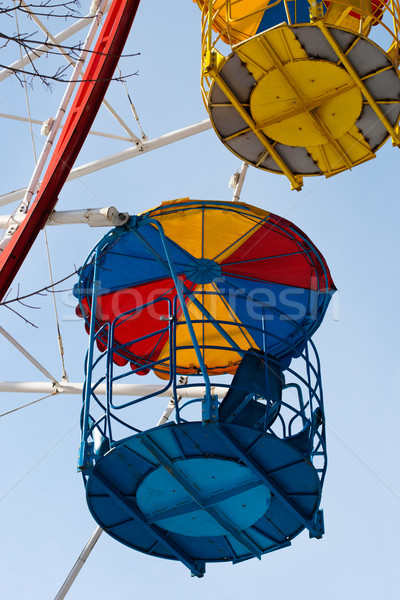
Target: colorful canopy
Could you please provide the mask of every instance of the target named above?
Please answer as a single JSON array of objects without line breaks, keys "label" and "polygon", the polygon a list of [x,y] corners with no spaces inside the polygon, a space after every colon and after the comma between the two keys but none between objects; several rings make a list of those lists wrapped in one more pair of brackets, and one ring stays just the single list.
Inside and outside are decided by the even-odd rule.
[{"label": "colorful canopy", "polygon": [[[222,40],[228,44],[233,45],[250,38],[280,23],[288,21],[287,11],[290,15],[291,24],[310,22],[310,4],[307,0],[258,0],[212,0],[212,25],[214,30],[220,34]],[[209,6],[209,0],[192,0],[196,2],[200,9],[207,14]]]},{"label": "colorful canopy", "polygon": [[[284,22],[291,23],[289,25],[310,23],[310,3],[306,0],[212,0],[212,25],[223,41],[233,46],[275,26]],[[333,1],[325,1],[322,8],[324,12],[324,19],[327,24],[336,25],[354,31],[359,31],[361,21],[363,35],[368,35],[371,26],[379,23],[388,0],[364,0],[361,4],[359,0],[343,0],[339,2]],[[203,12],[207,13],[209,5],[209,0],[194,0]]]},{"label": "colorful canopy", "polygon": [[[99,271],[97,284],[96,329],[114,321],[113,345],[114,361],[120,364],[131,362],[132,368],[144,372],[149,366],[162,378],[168,377],[171,360],[170,335],[176,338],[176,362],[174,370],[178,373],[199,373],[201,367],[186,319],[189,315],[205,366],[209,374],[234,373],[244,352],[251,348],[264,350],[286,363],[303,348],[305,340],[319,327],[335,287],[324,258],[303,232],[287,220],[247,204],[183,199],[165,203],[143,215],[132,217],[127,225],[115,229],[103,238],[89,257],[81,271],[79,283],[74,287],[74,294],[81,301],[78,313],[90,322],[96,252]],[[99,349],[105,349],[108,333],[104,330],[98,338]],[[182,291],[183,309],[174,280],[175,276]]]}]

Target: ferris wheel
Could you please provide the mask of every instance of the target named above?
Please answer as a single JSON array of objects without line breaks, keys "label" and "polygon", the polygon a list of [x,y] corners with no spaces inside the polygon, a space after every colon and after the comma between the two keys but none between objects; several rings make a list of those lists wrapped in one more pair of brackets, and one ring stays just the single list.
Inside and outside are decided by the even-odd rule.
[{"label": "ferris wheel", "polygon": [[[64,139],[64,143],[58,143],[60,151],[67,150],[70,156],[53,153],[39,192],[48,200],[40,216],[23,222],[23,214],[29,211],[39,180],[43,179],[44,170],[41,174],[36,170],[31,182],[32,185],[27,197],[25,189],[5,192],[0,198],[2,205],[14,203],[13,208],[18,207],[12,218],[8,213],[3,218],[3,225],[7,228],[3,237],[3,256],[6,251],[12,259],[11,264],[20,262],[21,266],[25,255],[28,255],[26,266],[22,266],[20,284],[27,282],[28,288],[16,288],[13,284],[12,293],[5,300],[17,299],[8,306],[27,319],[22,303],[29,303],[32,300],[24,299],[26,289],[36,291],[46,287],[46,294],[57,289],[56,282],[75,271],[82,265],[85,255],[90,254],[83,270],[80,270],[80,279],[75,289],[75,297],[80,301],[79,317],[74,312],[77,302],[69,291],[60,292],[69,313],[65,316],[73,322],[74,332],[68,336],[63,333],[63,318],[59,316],[54,328],[56,332],[49,353],[58,354],[60,373],[53,373],[54,369],[49,367],[43,346],[48,343],[37,339],[27,337],[27,343],[20,339],[4,323],[1,331],[13,353],[16,350],[24,355],[23,360],[41,372],[41,378],[44,377],[47,381],[39,382],[33,375],[30,382],[27,377],[21,375],[24,371],[21,366],[19,381],[3,382],[1,388],[7,394],[35,393],[35,402],[44,396],[60,397],[71,393],[76,400],[85,388],[83,380],[79,384],[67,380],[70,378],[68,365],[68,350],[72,355],[80,355],[80,361],[83,364],[84,347],[77,347],[84,343],[82,317],[86,318],[94,353],[98,353],[95,358],[87,356],[86,377],[107,362],[107,368],[104,371],[111,370],[111,388],[114,395],[111,401],[113,409],[131,411],[127,397],[149,396],[154,402],[149,409],[139,412],[144,421],[141,431],[151,431],[160,421],[162,426],[169,418],[174,419],[180,427],[179,433],[170,433],[171,428],[166,429],[171,438],[163,438],[162,429],[149,434],[141,443],[147,446],[147,459],[152,466],[149,471],[143,471],[137,482],[138,487],[135,492],[142,513],[154,529],[154,522],[158,528],[167,531],[167,536],[157,540],[158,547],[154,541],[149,546],[146,540],[134,530],[118,532],[117,528],[112,533],[108,512],[97,498],[103,494],[97,489],[95,480],[85,474],[85,444],[97,444],[97,450],[101,456],[111,439],[109,430],[103,430],[102,401],[100,397],[107,393],[108,377],[101,373],[96,381],[95,388],[86,382],[86,392],[87,415],[83,417],[83,445],[78,467],[84,472],[89,508],[96,521],[102,526],[98,528],[78,559],[78,567],[82,565],[100,535],[102,529],[108,529],[112,536],[127,545],[156,556],[177,558],[197,576],[203,576],[205,562],[232,560],[234,563],[249,558],[250,556],[258,556],[272,549],[269,541],[262,546],[261,537],[255,543],[254,534],[248,538],[244,535],[235,535],[235,531],[245,531],[266,514],[265,506],[273,512],[277,509],[270,498],[285,498],[284,490],[286,484],[280,479],[281,488],[272,479],[264,481],[264,486],[259,484],[259,480],[253,480],[254,471],[249,466],[258,457],[250,452],[247,457],[243,453],[244,439],[232,435],[240,427],[251,427],[254,435],[252,442],[256,446],[267,442],[261,442],[262,432],[272,431],[275,426],[274,435],[283,439],[293,437],[292,446],[284,446],[288,454],[285,468],[299,460],[299,449],[302,443],[309,453],[304,463],[309,462],[312,452],[318,453],[321,461],[316,467],[316,477],[313,472],[308,475],[300,470],[297,476],[301,480],[304,477],[307,479],[307,491],[312,499],[310,507],[303,510],[309,515],[305,517],[304,513],[301,516],[300,525],[295,521],[291,530],[284,531],[283,539],[274,538],[276,547],[285,547],[304,528],[317,538],[324,532],[319,509],[321,480],[324,479],[325,467],[323,458],[325,454],[323,434],[320,427],[324,422],[320,410],[318,386],[320,385],[320,375],[317,368],[316,383],[311,383],[313,403],[307,414],[301,409],[301,396],[296,395],[297,408],[290,408],[290,400],[284,400],[285,410],[293,412],[286,418],[281,408],[281,386],[294,385],[287,373],[283,384],[282,373],[291,369],[290,362],[293,360],[292,366],[298,357],[304,354],[307,344],[301,338],[306,329],[308,335],[313,335],[325,313],[330,295],[335,289],[325,259],[301,229],[299,230],[292,223],[268,213],[269,205],[262,203],[261,211],[241,204],[241,192],[248,164],[258,166],[259,158],[253,161],[240,150],[233,153],[245,162],[233,178],[233,202],[218,203],[217,201],[189,200],[183,197],[182,185],[179,188],[179,195],[182,199],[171,204],[168,201],[177,196],[167,195],[142,205],[139,200],[132,209],[124,202],[121,205],[121,194],[124,186],[111,175],[107,178],[112,180],[107,185],[107,198],[113,198],[103,206],[103,201],[99,208],[82,208],[81,191],[76,192],[79,200],[75,205],[73,192],[65,204],[70,210],[54,209],[58,198],[66,192],[61,193],[62,178],[76,179],[98,172],[103,168],[118,164],[118,161],[126,161],[134,157],[139,157],[153,150],[160,149],[195,135],[200,140],[202,136],[196,135],[215,127],[220,138],[221,133],[216,125],[215,98],[210,100],[210,94],[217,94],[218,76],[223,78],[222,68],[231,61],[237,60],[232,56],[240,55],[241,50],[235,51],[219,66],[209,91],[205,82],[207,78],[214,76],[210,69],[206,73],[203,67],[203,97],[209,102],[210,119],[204,119],[192,125],[173,131],[173,132],[148,138],[143,132],[147,130],[132,104],[137,103],[133,94],[134,103],[119,81],[115,82],[121,89],[122,95],[125,95],[126,107],[133,111],[126,121],[121,116],[123,111],[115,110],[111,99],[107,101],[106,109],[118,120],[118,133],[106,134],[107,138],[97,131],[91,131],[89,134],[92,100],[84,95],[93,94],[93,80],[110,79],[110,76],[98,76],[100,71],[95,71],[86,78],[91,80],[86,86],[90,90],[83,91],[86,85],[77,83],[78,90],[73,97],[72,113],[67,110],[66,122],[59,139]],[[218,286],[219,276],[243,279],[243,272],[235,272],[235,265],[239,265],[247,255],[248,249],[244,244],[250,238],[250,228],[242,226],[241,234],[234,240],[221,242],[221,246],[210,250],[210,254],[193,252],[193,243],[200,247],[207,236],[197,221],[196,211],[203,215],[203,223],[207,222],[208,231],[213,231],[213,240],[223,237],[222,234],[228,223],[240,218],[247,221],[252,220],[252,227],[255,232],[257,228],[268,229],[268,220],[274,232],[277,226],[282,228],[282,235],[298,245],[301,242],[306,249],[301,251],[309,257],[308,269],[311,261],[312,268],[307,272],[303,270],[304,277],[308,276],[314,282],[311,287],[300,284],[299,281],[276,281],[275,284],[296,287],[308,291],[305,300],[301,300],[306,308],[309,321],[293,324],[284,332],[268,327],[268,321],[281,321],[283,312],[279,305],[271,314],[265,314],[250,324],[241,316],[241,301],[240,293],[235,295],[237,311],[234,315],[227,308],[229,305],[228,295],[235,289],[243,289],[238,285],[222,292]],[[139,252],[142,263],[137,265],[140,272],[147,272],[149,257],[143,255],[143,246],[148,253],[150,246],[165,262],[168,258],[168,251],[162,246],[162,234],[156,239],[151,228],[156,226],[151,219],[162,225],[162,231],[167,232],[167,238],[181,247],[181,254],[172,257],[172,266],[169,264],[169,276],[173,278],[175,272],[178,281],[183,272],[185,280],[194,286],[201,286],[201,293],[193,288],[188,291],[188,284],[184,284],[183,294],[191,293],[190,300],[193,304],[188,314],[183,316],[179,312],[177,303],[184,307],[185,301],[179,298],[179,285],[176,285],[177,295],[169,297],[168,290],[157,288],[159,296],[143,297],[140,305],[133,289],[134,305],[125,305],[120,290],[126,289],[127,285],[123,273],[127,270],[123,265],[118,276],[113,260],[114,254],[120,254],[129,258],[130,253],[136,261]],[[213,392],[207,396],[209,404],[202,404],[202,410],[208,411],[204,421],[214,421],[216,410],[211,407],[214,396],[219,395],[220,406],[220,420],[226,423],[224,432],[226,445],[229,438],[230,451],[217,450],[204,444],[202,429],[191,428],[192,412],[196,409],[195,399],[204,398],[203,386],[199,392],[198,377],[201,372],[210,376],[222,376],[219,383],[225,390],[236,390],[236,396],[233,392],[215,394],[215,380],[210,381]],[[67,34],[76,35],[80,27],[87,29],[88,20],[95,27],[98,19],[97,44],[93,53],[88,52],[85,74],[90,73],[91,64],[93,69],[100,69],[98,58],[114,58],[123,51],[107,48],[107,53],[101,50],[109,42],[109,38],[101,39],[104,33],[104,23],[117,22],[120,17],[128,35],[129,26],[121,3],[117,10],[112,3],[103,2],[95,6],[96,12],[92,18],[74,21],[67,31],[57,35],[65,43]],[[78,145],[73,144],[74,136],[77,138],[81,125],[79,123],[79,106],[84,114],[86,112],[87,122],[82,128],[95,140],[108,139],[110,144],[115,142],[120,147],[126,143],[128,147],[105,157],[93,161],[89,157],[85,165],[73,167],[68,175],[65,171],[65,163],[78,153]],[[113,316],[117,320],[111,333],[104,330],[104,323],[91,318],[93,298],[98,292],[102,298],[106,289],[94,292],[97,280],[96,274],[90,269],[97,264],[98,256],[110,261],[110,264],[102,263],[101,269],[116,274],[116,279],[108,282],[105,288],[113,290],[117,297],[110,300],[112,306],[116,301],[119,310]],[[181,474],[175,479],[179,483],[178,491],[173,490],[169,481],[165,481],[163,473],[167,471],[171,462],[183,469],[186,479],[191,479],[193,487],[205,485],[204,477],[208,476],[210,472],[221,477],[224,483],[226,477],[240,491],[230,496],[227,491],[223,497],[215,499],[218,488],[210,488],[208,499],[214,510],[209,510],[204,518],[204,508],[201,504],[204,499],[195,498],[195,489],[186,483]],[[43,267],[37,253],[37,243],[29,254],[29,249],[34,240],[31,238],[35,218],[39,229],[47,222],[46,230],[51,248],[59,241],[57,263],[59,266],[67,261],[68,267],[62,271],[58,270],[51,280],[48,272],[45,275],[38,272]],[[216,553],[207,553],[205,549],[196,560],[191,560],[190,556],[195,556],[195,551],[188,546],[177,548],[180,536],[189,536],[196,541],[205,530],[210,539],[216,537],[226,546]],[[182,448],[186,439],[200,449],[198,453],[191,453],[184,468],[179,464],[182,460],[182,454],[174,454],[171,450],[161,455],[154,446],[166,448],[168,445],[177,443]],[[146,371],[150,369],[151,385],[146,387],[146,383],[137,384],[138,388],[129,390],[120,382],[128,381],[122,371],[126,366],[133,375],[147,375]],[[254,396],[250,399],[247,394],[249,387],[240,380],[246,381],[251,377],[255,382],[259,370],[266,372],[268,381],[268,372],[272,382],[269,393],[257,383],[250,391]],[[195,337],[198,340],[198,331],[203,328],[201,356],[206,363],[205,369],[202,366],[196,346],[184,326],[192,320],[197,333]],[[232,497],[242,504],[249,503],[248,511],[241,517],[231,517],[234,525],[227,523],[227,515],[238,510],[233,500],[228,507],[224,505]],[[112,459],[117,463],[108,465],[103,461],[104,471],[99,472],[99,477],[104,477],[111,470],[119,468],[118,462],[124,462],[124,453],[129,444],[120,446],[120,456],[117,458],[115,452]],[[47,143],[44,146],[51,147],[54,141],[51,138],[52,133],[55,136],[55,123],[61,123],[65,107],[59,113],[53,113],[54,122],[47,122]],[[251,280],[251,296],[256,302],[253,312],[261,308],[254,290],[258,289],[261,275],[254,273],[250,277],[246,274],[245,281]],[[131,332],[118,336],[132,319],[135,325],[138,320],[145,328],[139,335]],[[151,293],[160,276],[154,263],[149,270],[147,283]],[[197,176],[207,178],[207,174],[201,172],[201,157],[198,154],[187,158],[192,169],[195,163]],[[162,500],[162,505],[152,503],[151,491],[154,487],[159,491],[168,491]],[[152,315],[149,307],[155,306],[159,329],[155,329],[148,318],[149,329],[146,329],[146,318]],[[132,427],[131,416],[122,423],[119,422],[121,412],[113,412],[116,427]],[[203,332],[209,326],[210,314],[219,325],[219,332],[214,323],[212,341]],[[128,240],[127,236],[120,236],[119,233],[128,222],[133,232],[135,242]],[[62,598],[79,569],[73,569],[71,576],[56,598]],[[143,457],[137,448],[129,446],[129,452],[136,453],[136,462],[133,468],[136,472]],[[2,272],[6,288],[11,284],[11,268],[7,266]],[[257,256],[256,260],[278,260],[278,252]],[[105,231],[93,229],[94,227],[110,227],[114,229],[98,244],[99,239]],[[174,494],[179,493],[179,502],[183,508],[178,513],[174,513]],[[396,104],[396,89],[393,98],[386,98],[381,103],[390,108]],[[231,245],[237,250],[234,259],[229,262],[229,256],[223,255]],[[132,20],[139,2],[127,2]],[[260,368],[258,352],[268,355],[269,361]],[[212,313],[216,298],[221,303],[218,319]],[[293,188],[301,180],[297,178],[308,173],[294,173],[294,178],[290,179]],[[132,195],[134,196],[137,179],[139,178],[140,170],[132,176]],[[55,173],[60,172],[60,185],[51,188]],[[48,315],[39,318],[41,331],[50,327],[41,322],[48,321]],[[39,125],[33,116],[22,117],[34,127]],[[281,429],[290,424],[294,431],[277,433],[279,423]],[[119,430],[114,442],[129,437],[127,431],[123,434]],[[382,64],[378,69],[390,73],[393,79],[394,67],[387,68]],[[186,175],[179,168],[170,176],[173,180],[178,172],[184,181]],[[233,132],[225,134],[223,142],[229,146],[229,138],[235,137]],[[20,248],[15,252],[10,244],[17,244],[18,235],[22,241]],[[137,221],[128,221],[129,216],[145,212]],[[297,263],[290,268],[298,273],[302,272],[303,267]],[[246,198],[246,203],[260,205],[259,199]],[[279,530],[282,516],[271,522]],[[265,535],[269,540],[272,539],[272,532],[258,532],[259,536]],[[226,551],[229,548],[229,539],[226,538],[226,531],[235,541],[230,543],[231,554]],[[178,384],[171,376],[172,372],[183,378]],[[273,471],[277,466],[263,465],[264,471]],[[316,433],[314,446],[311,442],[310,428]],[[265,446],[263,453],[281,453]],[[77,403],[74,404],[76,422],[79,416],[79,408]],[[305,494],[304,488],[290,492],[296,495]],[[6,79],[11,71],[0,73],[0,78]],[[207,377],[201,379],[200,387],[204,385],[207,388]],[[55,426],[60,435],[66,433],[59,428],[59,422]],[[11,110],[9,117],[22,118]],[[354,158],[354,165],[367,159]],[[117,497],[120,490],[117,484],[113,492]],[[89,224],[91,233],[81,233]],[[129,286],[134,287],[139,282],[129,280]],[[378,140],[373,151],[381,145],[383,138]],[[397,125],[398,114],[391,126],[394,129]],[[149,182],[139,184],[139,189],[144,189]],[[195,525],[190,526],[188,514],[191,520],[197,520]],[[199,319],[195,309],[204,311]],[[182,89],[180,90],[179,104],[183,102]],[[77,279],[68,281],[68,290]],[[96,405],[96,415],[88,407]],[[74,74],[70,79],[79,80],[79,74]],[[198,242],[194,240],[194,232],[199,233]],[[159,161],[155,152],[152,156],[157,164]],[[307,378],[307,374],[299,373],[300,378]],[[21,317],[13,314],[12,319],[19,320]],[[242,466],[247,463],[247,471],[244,473]],[[171,387],[175,389],[175,396],[171,396]],[[179,404],[188,404],[187,408],[180,408]],[[36,324],[29,311],[29,320]],[[31,101],[37,111],[36,99]],[[205,156],[209,150],[202,145]],[[135,245],[140,237],[142,246]],[[252,32],[251,38],[258,35],[257,31]],[[185,246],[185,234],[190,239]],[[206,293],[210,294],[206,303],[204,300]],[[261,412],[259,407],[250,403],[262,404]],[[50,255],[50,264],[54,267],[52,256]],[[269,416],[265,419],[265,405]],[[72,358],[72,363],[79,360],[75,356]],[[236,444],[236,455],[231,447]],[[257,490],[252,496],[248,490]],[[183,322],[183,327],[173,323]],[[272,176],[263,174],[270,181]],[[69,184],[76,191],[76,184]],[[119,523],[124,519],[118,514]],[[153,255],[153,263],[159,260]],[[127,87],[130,87],[130,80],[126,81]],[[80,424],[75,422],[77,432]],[[98,253],[93,261],[93,252]],[[249,354],[249,349],[258,351]],[[187,396],[185,403],[180,398]],[[265,120],[264,111],[260,119]],[[233,380],[234,389],[229,387]],[[205,6],[202,6],[204,20]],[[72,137],[71,147],[68,135]],[[87,365],[93,361],[88,371]],[[305,362],[307,372],[309,362]],[[21,209],[17,210],[22,199]],[[287,506],[291,504],[286,497]],[[262,321],[267,324],[263,329]],[[122,34],[118,40],[122,43]],[[75,344],[75,338],[81,340]],[[237,366],[247,367],[241,370]],[[263,247],[258,242],[257,248]],[[387,133],[381,135],[386,139]],[[41,162],[40,158],[37,160],[38,165]],[[191,222],[191,214],[195,220]],[[241,391],[238,398],[237,390]],[[342,166],[336,170],[342,171]],[[168,188],[173,186],[168,182]],[[209,196],[214,196],[211,190]],[[214,334],[217,330],[219,337]],[[188,411],[187,418],[184,410]],[[50,422],[46,426],[51,428]],[[293,512],[293,505],[289,510]],[[50,183],[50,187],[47,186],[46,182]],[[324,144],[319,144],[320,149]],[[288,145],[293,146],[292,141]]]}]

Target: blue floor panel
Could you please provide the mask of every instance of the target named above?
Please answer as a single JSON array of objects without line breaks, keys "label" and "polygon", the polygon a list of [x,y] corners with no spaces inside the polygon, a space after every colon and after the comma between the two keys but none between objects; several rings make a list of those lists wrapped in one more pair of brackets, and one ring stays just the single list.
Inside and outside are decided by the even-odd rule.
[{"label": "blue floor panel", "polygon": [[133,436],[117,444],[94,464],[93,469],[87,473],[87,500],[91,513],[100,526],[114,538],[130,547],[152,555],[179,560],[198,574],[203,562],[228,561],[238,562],[289,545],[291,540],[315,519],[320,501],[321,487],[317,472],[306,457],[286,441],[267,433],[233,424],[216,424],[204,426],[200,423],[186,423],[161,426]]}]

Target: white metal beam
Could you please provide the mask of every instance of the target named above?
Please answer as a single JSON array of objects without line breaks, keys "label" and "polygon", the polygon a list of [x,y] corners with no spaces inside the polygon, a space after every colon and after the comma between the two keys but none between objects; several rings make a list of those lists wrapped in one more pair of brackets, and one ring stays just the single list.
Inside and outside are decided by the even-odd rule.
[{"label": "white metal beam", "polygon": [[[106,207],[104,208],[86,209],[63,211],[53,211],[45,226],[50,226],[70,224],[86,224],[92,227],[109,227],[120,226],[126,223],[130,215],[125,212],[120,212],[114,207]],[[17,212],[15,215],[0,215],[0,228],[4,228],[14,224],[20,224],[26,216]]]},{"label": "white metal beam", "polygon": [[[208,130],[212,127],[210,120],[208,119],[195,124],[175,131],[151,140],[143,141],[140,147],[134,146],[104,158],[77,167],[72,169],[67,181],[73,180],[130,159],[142,154],[168,145]],[[6,205],[17,200],[21,200],[24,196],[27,188],[22,188],[0,196],[0,206]]]},{"label": "white metal beam", "polygon": [[[53,600],[64,600],[65,597],[86,561],[103,531],[101,527],[98,526],[85,546],[71,570],[59,591]],[[158,427],[167,421],[175,406],[174,401],[171,399],[165,411],[157,424]]]},{"label": "white metal beam", "polygon": [[[44,43],[38,46],[29,53],[23,56],[22,59],[16,61],[7,68],[0,70],[0,81],[4,80],[15,73],[12,69],[20,69],[34,61],[42,55],[49,51],[49,46]],[[57,44],[60,44],[80,31],[85,27],[87,27],[89,21],[93,19],[93,14],[90,13],[82,18],[75,21],[72,25],[61,32],[54,37]],[[105,15],[108,11],[110,3],[109,2],[103,11]]]},{"label": "white metal beam", "polygon": [[234,188],[234,191],[232,201],[235,202],[239,202],[241,193],[243,186],[244,181],[248,168],[248,164],[245,162],[243,162],[240,170],[237,175],[236,184]]},{"label": "white metal beam", "polygon": [[[25,192],[21,203],[18,209],[18,213],[25,216],[28,212],[31,200],[38,188],[39,179],[44,168],[48,157],[54,146],[54,142],[58,131],[77,82],[77,78],[82,70],[88,51],[92,44],[104,13],[104,9],[107,4],[107,0],[100,0],[98,4],[97,10],[92,20],[85,40],[65,91],[56,115],[49,130],[46,141],[35,167],[29,184]],[[9,244],[11,239],[19,225],[15,220],[15,224],[11,223],[0,242],[0,251],[4,251],[5,247]]]},{"label": "white metal beam", "polygon": [[100,526],[98,526],[85,546],[63,584],[59,591],[53,600],[63,600],[76,578],[94,547],[100,536],[103,530]]},{"label": "white metal beam", "polygon": [[57,378],[56,378],[44,367],[14,338],[2,327],[0,325],[0,333],[20,352],[50,381],[47,385],[51,387],[47,388],[50,389],[49,393],[53,393],[51,392],[54,391],[54,383],[57,382]]},{"label": "white metal beam", "polygon": [[[17,393],[50,394],[55,392],[76,395],[81,395],[83,390],[83,382],[64,382],[58,383],[46,382],[0,381],[0,392],[13,393]],[[141,396],[154,395],[171,398],[172,388],[162,391],[165,386],[160,385],[142,384],[117,384],[113,384],[113,395],[120,396]],[[179,389],[179,395],[183,398],[202,398],[205,394],[205,387],[199,386]],[[106,395],[107,391],[106,384],[102,383],[96,387],[96,394],[101,395]],[[221,387],[221,393],[217,394],[221,398],[225,396],[226,389]]]},{"label": "white metal beam", "polygon": [[[23,122],[31,123],[35,125],[43,126],[43,120],[34,119],[30,119],[27,117],[5,113],[0,113],[0,118],[8,119]],[[90,129],[89,134],[91,135],[113,139],[120,141],[132,142],[132,137],[124,136],[91,130]],[[65,125],[61,124],[60,129]]]},{"label": "white metal beam", "polygon": [[[62,46],[58,44],[56,39],[42,22],[26,3],[22,0],[21,2],[25,9],[30,15],[33,21],[38,25],[55,47],[70,65],[74,68],[76,67],[76,63],[69,54]],[[135,135],[113,107],[104,98],[102,103],[103,103],[112,115],[119,123],[126,132],[128,133],[130,141],[140,143],[139,138]],[[82,78],[82,73],[78,75]],[[105,14],[104,10],[102,14]]]}]

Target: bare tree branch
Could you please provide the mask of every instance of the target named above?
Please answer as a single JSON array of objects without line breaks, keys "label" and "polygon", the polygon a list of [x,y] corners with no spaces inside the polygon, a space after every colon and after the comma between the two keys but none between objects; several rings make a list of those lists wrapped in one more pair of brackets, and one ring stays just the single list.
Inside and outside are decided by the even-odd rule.
[{"label": "bare tree branch", "polygon": [[[8,33],[0,29],[0,50],[13,45],[18,45],[29,58],[29,69],[17,68],[4,64],[0,64],[0,68],[12,72],[22,86],[26,83],[31,86],[37,78],[48,89],[52,88],[51,82],[68,83],[67,72],[71,64],[56,67],[54,73],[45,73],[36,66],[32,57],[35,53],[38,46],[46,46],[48,50],[45,55],[59,55],[59,50],[70,59],[75,62],[78,58],[82,49],[82,42],[71,46],[52,43],[48,37],[41,39],[36,39],[37,31],[20,33],[12,32]],[[13,15],[23,12],[25,20],[31,21],[31,14],[51,18],[82,18],[79,12],[80,3],[76,0],[67,0],[63,2],[55,0],[45,0],[27,3],[20,0],[13,2],[0,2],[0,15],[5,15],[11,17],[11,24]],[[112,81],[122,82],[126,79],[138,74],[134,72],[127,75],[111,78]],[[104,54],[93,50],[87,50],[88,54]],[[78,82],[85,81],[91,82],[95,80],[80,78]],[[124,55],[120,58],[137,56],[137,54]],[[41,56],[44,52],[40,52],[37,57]],[[2,25],[7,22],[3,20]]]},{"label": "bare tree branch", "polygon": [[[60,18],[82,18],[79,13],[80,3],[78,0],[68,0],[64,2],[55,2],[52,0],[48,0],[44,2],[34,2],[26,3],[29,9],[37,15],[46,17],[47,18],[53,17]],[[0,3],[0,14],[6,14],[12,16],[13,13],[19,12],[27,14],[27,10],[20,0],[15,2],[15,3],[4,5],[4,2]],[[62,13],[55,12],[55,10],[59,9],[63,9]]]},{"label": "bare tree branch", "polygon": [[7,304],[6,307],[8,309],[14,313],[19,317],[24,320],[25,323],[30,325],[35,328],[38,328],[38,326],[33,323],[33,322],[29,320],[20,313],[9,306]]}]

